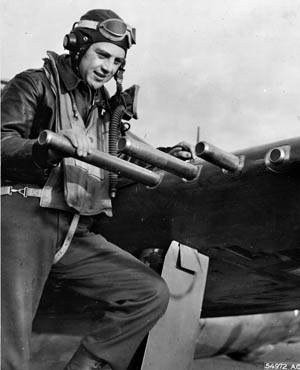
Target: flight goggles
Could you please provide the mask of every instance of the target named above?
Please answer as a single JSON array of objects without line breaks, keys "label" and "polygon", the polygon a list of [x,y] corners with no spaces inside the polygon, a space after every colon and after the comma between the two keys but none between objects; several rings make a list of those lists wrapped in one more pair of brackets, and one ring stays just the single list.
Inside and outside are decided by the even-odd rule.
[{"label": "flight goggles", "polygon": [[81,20],[76,23],[75,27],[81,27],[90,29],[97,30],[106,38],[113,41],[120,41],[127,37],[129,49],[133,44],[136,44],[136,29],[128,25],[123,21],[119,19],[113,19],[108,19],[100,23],[100,22],[89,20]]}]

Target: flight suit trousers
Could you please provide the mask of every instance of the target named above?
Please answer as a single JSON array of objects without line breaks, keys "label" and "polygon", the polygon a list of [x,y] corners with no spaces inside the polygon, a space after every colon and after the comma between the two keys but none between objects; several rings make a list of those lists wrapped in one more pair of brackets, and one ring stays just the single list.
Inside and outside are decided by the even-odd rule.
[{"label": "flight suit trousers", "polygon": [[53,265],[54,254],[66,236],[72,217],[69,213],[39,207],[39,198],[25,198],[18,194],[1,196],[2,208],[1,262],[2,268],[1,275],[2,297],[1,301],[2,321],[2,370],[29,370],[30,348],[29,344],[33,321],[45,283],[50,272],[60,279],[76,292],[90,298],[105,301],[105,311],[98,321],[92,333],[82,339],[82,345],[92,354],[108,362],[114,370],[125,370],[142,340],[166,310],[169,298],[168,288],[161,277],[130,254],[114,245],[101,236],[89,231],[89,217],[82,217],[67,253],[57,264]]}]

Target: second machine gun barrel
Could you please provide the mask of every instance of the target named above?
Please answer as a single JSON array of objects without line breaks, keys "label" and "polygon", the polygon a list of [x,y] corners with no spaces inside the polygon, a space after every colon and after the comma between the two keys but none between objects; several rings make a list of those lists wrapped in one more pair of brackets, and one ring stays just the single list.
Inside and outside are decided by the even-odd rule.
[{"label": "second machine gun barrel", "polygon": [[127,138],[121,138],[118,142],[118,150],[124,153],[146,162],[157,167],[165,170],[173,174],[183,178],[187,180],[192,180],[196,178],[199,172],[199,168],[193,164],[187,163],[177,158],[152,147],[149,145]]},{"label": "second machine gun barrel", "polygon": [[153,187],[159,184],[161,180],[161,176],[158,174],[146,169],[101,151],[94,149],[92,149],[90,154],[85,157],[80,157],[76,154],[76,150],[68,139],[53,132],[48,130],[43,130],[39,136],[38,141],[41,146],[46,146],[58,152],[67,157],[73,157],[85,162],[112,172],[133,180],[141,183],[150,187]]},{"label": "second machine gun barrel", "polygon": [[196,146],[196,155],[201,158],[226,170],[230,172],[235,172],[241,169],[241,165],[239,157],[231,153],[229,153],[205,141],[200,141]]}]

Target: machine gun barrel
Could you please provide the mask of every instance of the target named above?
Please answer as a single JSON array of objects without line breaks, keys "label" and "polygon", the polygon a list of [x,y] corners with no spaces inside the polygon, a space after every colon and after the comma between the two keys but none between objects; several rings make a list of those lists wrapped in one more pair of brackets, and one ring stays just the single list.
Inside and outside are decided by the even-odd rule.
[{"label": "machine gun barrel", "polygon": [[92,149],[90,154],[85,157],[80,157],[76,154],[76,150],[68,139],[53,132],[48,130],[43,130],[39,136],[38,141],[41,146],[46,146],[58,152],[67,157],[73,157],[85,162],[112,172],[141,183],[150,187],[153,187],[159,184],[161,180],[161,176],[158,174],[139,166],[98,150]]},{"label": "machine gun barrel", "polygon": [[205,141],[202,141],[197,144],[195,149],[196,151],[196,155],[201,158],[231,172],[235,172],[240,170],[240,158],[232,153],[229,153]]},{"label": "machine gun barrel", "polygon": [[118,142],[118,150],[129,155],[165,170],[171,173],[183,178],[187,180],[192,180],[196,178],[199,172],[199,168],[193,164],[187,163],[175,157],[161,151],[141,142],[135,141],[131,139],[125,138],[121,138]]}]

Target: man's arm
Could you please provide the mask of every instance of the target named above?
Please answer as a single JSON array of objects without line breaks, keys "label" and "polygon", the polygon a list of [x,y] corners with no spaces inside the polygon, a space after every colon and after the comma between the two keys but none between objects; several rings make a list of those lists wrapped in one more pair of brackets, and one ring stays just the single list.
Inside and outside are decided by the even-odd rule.
[{"label": "man's arm", "polygon": [[36,114],[41,97],[41,92],[34,80],[31,72],[25,72],[18,75],[12,80],[8,84],[3,90],[1,97],[1,150],[2,172],[2,180],[7,180],[34,183],[41,181],[44,176],[44,169],[38,164],[39,160],[42,164],[43,157],[47,157],[47,153],[36,153],[36,161],[33,155],[34,149],[36,145],[36,138],[39,132],[34,132],[34,122],[36,118]]}]

